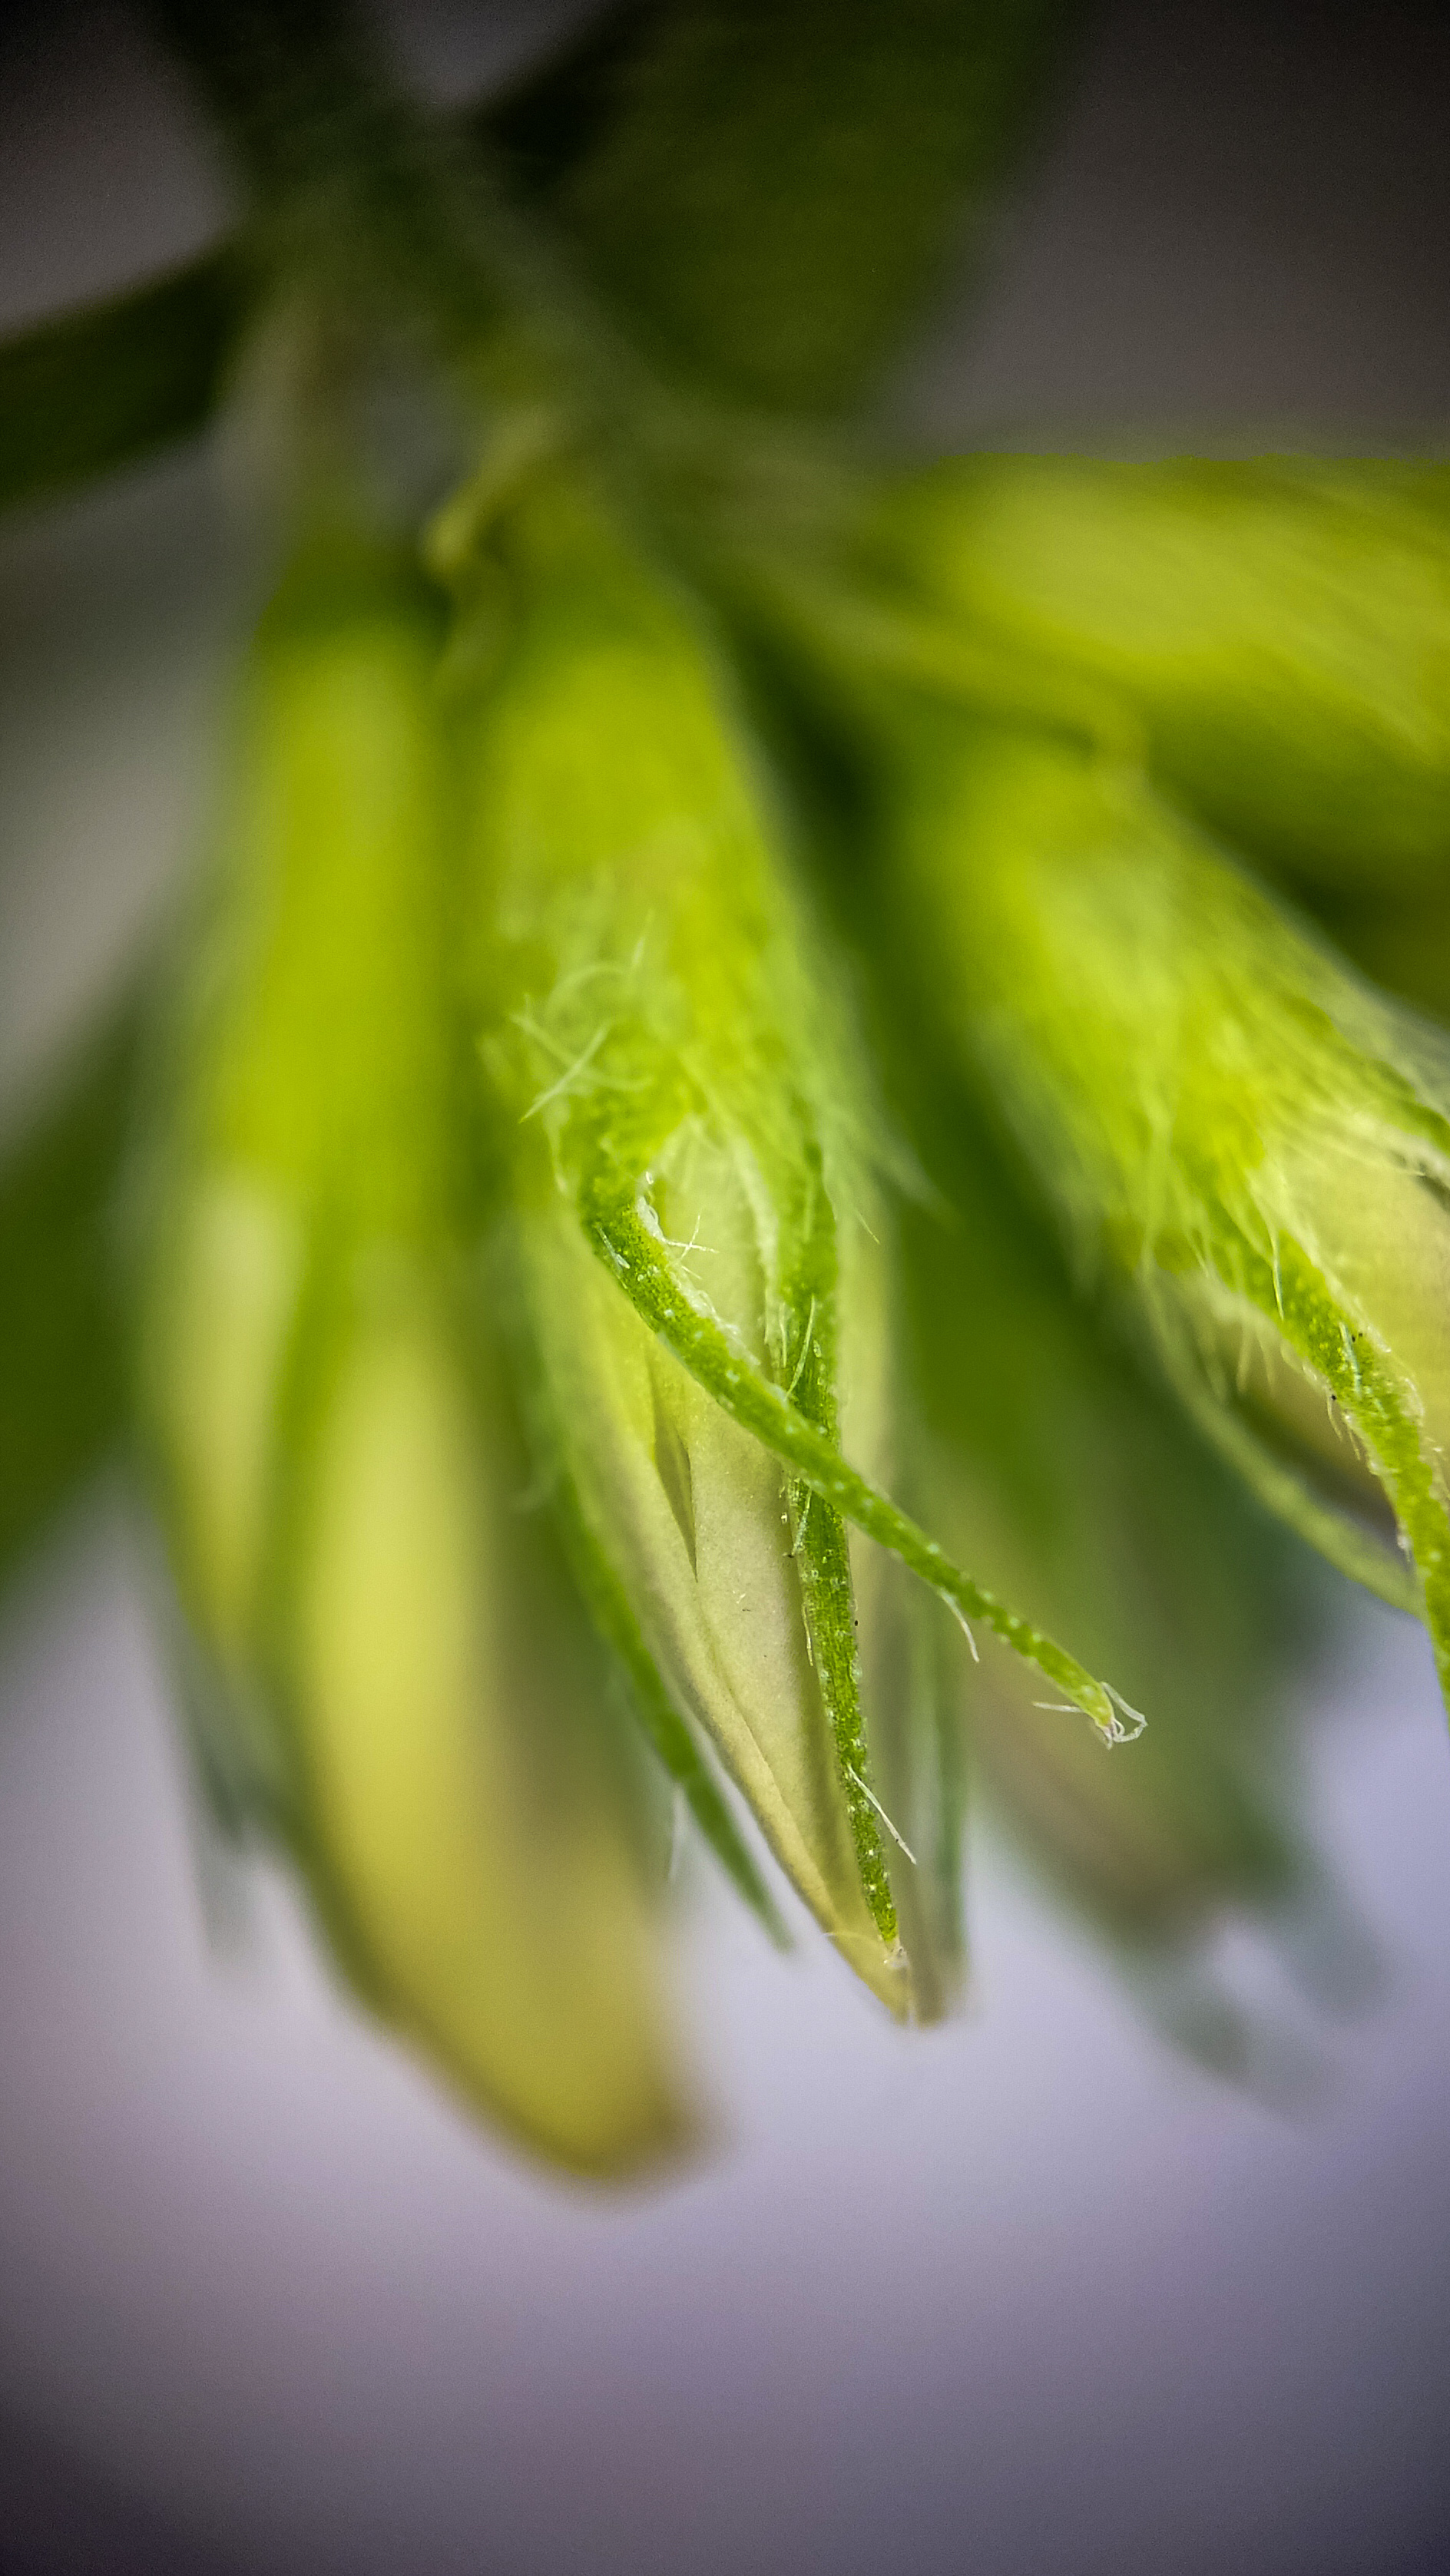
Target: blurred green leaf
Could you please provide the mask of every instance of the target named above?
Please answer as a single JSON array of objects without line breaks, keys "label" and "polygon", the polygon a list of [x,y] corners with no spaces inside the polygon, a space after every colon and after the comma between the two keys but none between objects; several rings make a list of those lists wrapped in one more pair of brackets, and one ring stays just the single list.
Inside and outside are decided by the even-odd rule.
[{"label": "blurred green leaf", "polygon": [[1443,1021],[1450,1020],[1450,868],[1446,869],[1446,882],[1396,899],[1346,896],[1320,897],[1311,904],[1314,915],[1356,965],[1379,985]]},{"label": "blurred green leaf", "polygon": [[130,1082],[136,1051],[136,1018],[128,1011],[88,1046],[0,1169],[0,1584],[118,1440],[124,1419],[125,1377],[109,1235],[112,1203],[128,1123]]},{"label": "blurred green leaf", "polygon": [[522,200],[546,201],[557,196],[575,170],[601,143],[628,90],[638,57],[669,13],[669,0],[614,0],[614,5],[591,17],[581,34],[499,95],[490,97],[465,113],[464,128],[478,147],[502,162],[512,192]]},{"label": "blurred green leaf", "polygon": [[611,73],[623,102],[600,143],[558,193],[559,210],[597,282],[639,321],[665,361],[731,398],[803,410],[831,409],[853,398],[902,334],[954,245],[979,236],[1072,12],[1046,0],[723,0],[657,9],[653,39]]},{"label": "blurred green leaf", "polygon": [[[57,316],[0,343],[0,508],[50,497],[201,432],[216,411],[236,344],[254,308],[262,274],[234,243],[125,293]],[[475,144],[495,149],[522,195],[546,196],[594,143],[615,95],[615,85],[654,12],[627,6],[611,12],[527,79],[464,115],[463,130]]]},{"label": "blurred green leaf", "polygon": [[1002,1660],[962,1677],[961,1698],[981,1787],[1035,1867],[1100,1931],[1134,1947],[1180,1941],[1234,1906],[1268,1906],[1291,1894],[1302,1858],[1275,1780],[1282,1735],[1271,1720],[1297,1624],[1289,1547],[1070,1290],[1055,1254],[1023,1211],[960,1095],[944,1079],[932,1172],[948,1199],[948,1215],[909,1207],[902,1230],[922,1408],[930,1424],[927,1485],[934,1528],[1039,1618],[1073,1634],[1151,1718],[1131,1753],[1113,1759]]},{"label": "blurred green leaf", "polygon": [[[1051,0],[982,0],[965,12],[951,0],[846,0],[829,11],[817,0],[779,9],[754,0],[715,10],[664,0],[625,0],[513,89],[466,114],[462,131],[492,153],[519,199],[549,204],[578,242],[587,265],[673,363],[736,398],[826,409],[852,396],[899,335],[955,240],[982,228],[1054,53],[1050,39],[1073,14]],[[234,245],[106,303],[61,316],[0,345],[0,506],[52,494],[201,431],[213,414],[259,278]],[[176,6],[161,21],[224,67],[228,50]],[[345,17],[327,8],[312,11],[328,60],[345,55]],[[268,11],[231,13],[251,49]],[[254,63],[233,104],[244,123],[254,107]],[[301,135],[309,150],[328,124],[320,109]]]},{"label": "blurred green leaf", "polygon": [[216,407],[234,339],[249,307],[248,285],[241,261],[223,250],[137,290],[50,320],[0,346],[0,507],[49,496],[200,431]]}]

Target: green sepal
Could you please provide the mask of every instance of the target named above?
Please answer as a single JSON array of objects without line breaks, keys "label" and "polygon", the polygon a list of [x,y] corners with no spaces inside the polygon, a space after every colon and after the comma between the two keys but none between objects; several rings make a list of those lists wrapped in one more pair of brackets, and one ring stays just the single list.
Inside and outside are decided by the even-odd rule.
[{"label": "green sepal", "polygon": [[[479,531],[505,624],[487,686],[465,690],[479,930],[476,968],[483,1064],[509,1127],[534,1335],[574,1479],[602,1547],[615,1553],[669,1687],[708,1728],[784,1865],[827,1930],[895,2009],[905,1992],[859,1702],[849,1557],[833,1514],[816,1502],[795,1523],[776,1468],[721,1420],[683,1371],[657,1367],[637,1320],[602,1287],[576,1223],[582,1190],[651,1173],[652,1210],[771,1372],[828,1404],[838,1335],[874,1350],[880,1323],[873,1298],[837,1281],[841,1230],[856,1241],[865,1178],[847,1140],[859,1089],[831,1021],[835,1004],[790,880],[788,846],[699,620],[621,533],[598,495],[558,458]],[[696,1505],[708,1540],[696,1559]]]},{"label": "green sepal", "polygon": [[707,1733],[751,1808],[775,1857],[842,1956],[893,2012],[905,2012],[911,1995],[898,1945],[883,1940],[863,1891],[834,1740],[811,1656],[782,1472],[775,1458],[730,1420],[651,1333],[593,1256],[571,1201],[552,1189],[518,1208],[528,1322],[558,1443],[594,1545],[614,1570],[674,1705]]},{"label": "green sepal", "polygon": [[[1085,1278],[1126,1280],[1181,1383],[1188,1351],[1231,1419],[1241,1400],[1267,1417],[1306,1472],[1253,1481],[1310,1538],[1325,1536],[1308,1464],[1318,1450],[1372,1514],[1387,1498],[1413,1565],[1443,1678],[1450,1678],[1450,1515],[1446,1487],[1447,1375],[1439,1299],[1450,1161],[1450,1059],[1442,1038],[1357,979],[1129,767],[1063,740],[981,727],[944,708],[918,711],[912,748],[898,747],[889,864],[939,1030],[1004,1119],[1062,1221]],[[1366,1541],[1357,1515],[1333,1556],[1362,1575]]]},{"label": "green sepal", "polygon": [[[847,1527],[839,1512],[804,1481],[787,1489],[791,1539],[814,1668],[836,1751],[863,1891],[883,1940],[894,1941],[899,1926],[882,1826],[894,1837],[898,1831],[869,1786],[870,1764],[862,1689],[855,1591]],[[839,1441],[837,1320],[839,1301],[837,1230],[817,1151],[807,1149],[808,1215],[799,1232],[794,1269],[781,1281],[781,1379],[795,1408],[829,1440]]]},{"label": "green sepal", "polygon": [[1283,1805],[1284,1738],[1275,1712],[1287,1654],[1306,1626],[1304,1567],[1185,1424],[1128,1341],[1073,1295],[1053,1244],[1032,1221],[951,1074],[939,1066],[923,1146],[944,1205],[903,1211],[903,1254],[923,1430],[919,1474],[935,1531],[1041,1619],[1081,1638],[1153,1715],[1131,1761],[1102,1763],[1080,1729],[1034,1694],[1030,1674],[1001,1659],[969,1673],[956,1661],[951,1694],[971,1751],[974,1788],[1042,1880],[1123,1953],[1168,1950],[1209,1933],[1229,1909],[1272,1919],[1296,1902],[1307,1864]]},{"label": "green sepal", "polygon": [[1316,1461],[1272,1438],[1265,1420],[1249,1418],[1232,1402],[1222,1371],[1215,1379],[1191,1333],[1174,1330],[1174,1318],[1160,1314],[1156,1341],[1175,1392],[1207,1438],[1267,1507],[1339,1571],[1398,1611],[1419,1617],[1422,1609],[1422,1591],[1412,1563],[1407,1562],[1392,1530],[1380,1536],[1364,1523],[1364,1495],[1356,1495],[1360,1515],[1346,1507],[1346,1496],[1331,1497],[1315,1479]]},{"label": "green sepal", "polygon": [[[900,1132],[897,1223],[904,1293],[898,1336],[915,1390],[915,1428],[904,1454],[903,1500],[956,1559],[1118,1682],[1153,1721],[1130,1760],[1104,1763],[1090,1735],[1042,1699],[1032,1668],[1001,1656],[968,1665],[950,1624],[912,1583],[955,1762],[969,1758],[971,1798],[1006,1830],[1038,1878],[1110,1945],[1115,1963],[1162,1961],[1245,1909],[1273,1932],[1286,1917],[1298,1940],[1313,1870],[1285,1804],[1282,1679],[1305,1634],[1316,1576],[1185,1423],[1131,1317],[1074,1294],[1053,1228],[991,1140],[978,1102],[960,1076],[957,1033],[943,1043],[935,977],[924,976],[919,923],[877,816],[869,725],[838,737],[839,703],[802,706],[795,672],[771,666],[778,749],[810,811],[822,872],[869,1011],[870,1048]],[[924,1866],[930,1845],[918,1804],[891,1783],[883,1746],[882,1793]],[[936,1793],[935,1813],[948,1815],[963,1793],[949,1770]],[[958,1920],[950,1879],[944,1890],[947,1927]]]},{"label": "green sepal", "polygon": [[764,1445],[840,1515],[893,1554],[948,1604],[968,1630],[979,1621],[1068,1695],[1111,1745],[1138,1732],[1142,1718],[1070,1654],[954,1564],[940,1545],[843,1459],[833,1441],[798,1410],[786,1389],[769,1379],[729,1342],[715,1321],[688,1298],[635,1206],[594,1202],[582,1210],[585,1234],[640,1316],[727,1414]]},{"label": "green sepal", "polygon": [[[853,1531],[852,1552],[862,1640],[862,1677],[874,1782],[889,1826],[884,1850],[902,1943],[911,1964],[913,2020],[923,2025],[940,2021],[959,2007],[967,1966],[962,1880],[969,1793],[967,1742],[959,1718],[962,1683],[961,1637],[956,1623],[895,1560]],[[920,1440],[912,1440],[913,1460],[920,1465]]]}]

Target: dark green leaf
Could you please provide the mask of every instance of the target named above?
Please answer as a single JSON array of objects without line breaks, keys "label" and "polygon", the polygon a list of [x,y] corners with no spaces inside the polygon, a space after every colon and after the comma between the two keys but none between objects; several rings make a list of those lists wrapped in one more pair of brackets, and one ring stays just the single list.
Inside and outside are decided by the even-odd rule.
[{"label": "dark green leaf", "polygon": [[[848,397],[900,330],[957,230],[979,227],[1026,119],[1064,11],[1051,0],[981,0],[965,11],[948,0],[846,0],[773,8],[762,0],[712,10],[676,0],[624,0],[516,88],[465,115],[464,134],[492,150],[517,196],[556,207],[597,275],[671,361],[737,396],[812,408]],[[161,280],[43,324],[0,346],[0,507],[66,489],[200,431],[213,414],[257,278],[236,248],[224,248]],[[318,119],[306,117],[301,141],[317,145]]]},{"label": "dark green leaf", "polygon": [[57,492],[199,431],[215,408],[233,340],[248,305],[244,271],[234,255],[223,250],[137,290],[46,322],[0,347],[0,507]]},{"label": "dark green leaf", "polygon": [[1051,39],[1071,13],[1046,0],[679,0],[656,13],[656,32],[632,63],[609,68],[624,103],[597,149],[559,192],[559,207],[598,282],[639,319],[664,360],[738,399],[800,409],[829,409],[850,398],[907,325],[956,238],[981,226],[1052,56]]},{"label": "dark green leaf", "polygon": [[127,1123],[136,1029],[129,1013],[92,1044],[0,1170],[0,1582],[117,1441],[124,1416],[125,1366],[114,1292],[110,1214]]},{"label": "dark green leaf", "polygon": [[503,93],[466,112],[463,126],[476,147],[493,154],[503,167],[513,193],[524,201],[554,198],[583,161],[602,144],[611,121],[627,97],[639,57],[667,13],[666,0],[615,0],[615,5],[589,21],[581,36]]}]

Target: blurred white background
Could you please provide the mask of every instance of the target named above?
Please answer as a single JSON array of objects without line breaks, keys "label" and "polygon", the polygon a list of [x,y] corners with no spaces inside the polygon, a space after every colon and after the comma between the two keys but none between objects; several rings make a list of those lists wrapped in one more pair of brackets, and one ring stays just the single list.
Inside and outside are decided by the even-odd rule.
[{"label": "blurred white background", "polygon": [[[1331,2071],[1293,2118],[1244,2099],[1173,2057],[989,1845],[974,1852],[975,2006],[953,2030],[903,2038],[809,1938],[786,1964],[702,1881],[681,1986],[727,2131],[709,2167],[665,2192],[613,2199],[541,2180],[468,2125],[337,1996],[284,1886],[259,1878],[246,1942],[212,1939],[133,1539],[102,1497],[28,1581],[0,1631],[0,2567],[567,2571],[713,2571],[1117,2576],[1430,2576],[1450,2561],[1450,1747],[1423,1637],[1368,1604],[1325,1641],[1310,1739],[1315,1821],[1385,1958],[1376,2006],[1320,2041]],[[896,415],[937,443],[1376,447],[1442,441],[1450,406],[1450,207],[1442,142],[1450,41],[1437,13],[1209,5],[1109,9],[1011,221],[982,307],[955,310],[901,371]],[[34,512],[0,530],[0,1127],[159,903],[203,826],[209,749],[255,577],[214,458],[150,467],[67,512]],[[205,242],[225,218],[222,185],[166,71],[119,12],[62,8],[14,22],[0,66],[0,324],[103,290]],[[453,5],[396,12],[414,75],[458,96],[541,46],[568,15]],[[1229,1959],[1291,2023],[1299,2008],[1235,1942]]]}]

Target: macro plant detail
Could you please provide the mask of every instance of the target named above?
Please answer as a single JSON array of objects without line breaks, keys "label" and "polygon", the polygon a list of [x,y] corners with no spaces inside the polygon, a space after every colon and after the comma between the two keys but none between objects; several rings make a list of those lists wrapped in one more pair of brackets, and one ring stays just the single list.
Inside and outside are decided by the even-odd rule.
[{"label": "macro plant detail", "polygon": [[779,1941],[782,1877],[870,1992],[901,2020],[935,2020],[961,1993],[963,1810],[978,1791],[1186,2045],[1251,2074],[1255,2034],[1205,1964],[1205,1936],[1235,1911],[1284,1932],[1333,1908],[1330,1875],[1299,1825],[1275,1706],[1311,1549],[1428,1626],[1443,1682],[1450,1667],[1450,1397],[1441,1311],[1450,1237],[1450,992],[1440,887],[1450,846],[1450,486],[1442,463],[1122,464],[1030,455],[903,463],[869,425],[886,360],[1050,99],[1070,32],[1044,2],[621,0],[522,88],[468,117],[425,116],[343,7],[161,3],[152,19],[228,151],[245,205],[235,240],[186,271],[0,349],[0,499],[32,506],[235,414],[278,560],[237,690],[195,894],[0,1171],[0,1543],[13,1567],[104,1460],[121,1451],[164,1536],[175,1691],[217,1827],[288,1853],[341,1973],[464,2098],[545,2159],[605,2175],[687,2152],[705,2120],[672,2036],[670,1882],[692,1837]]}]

